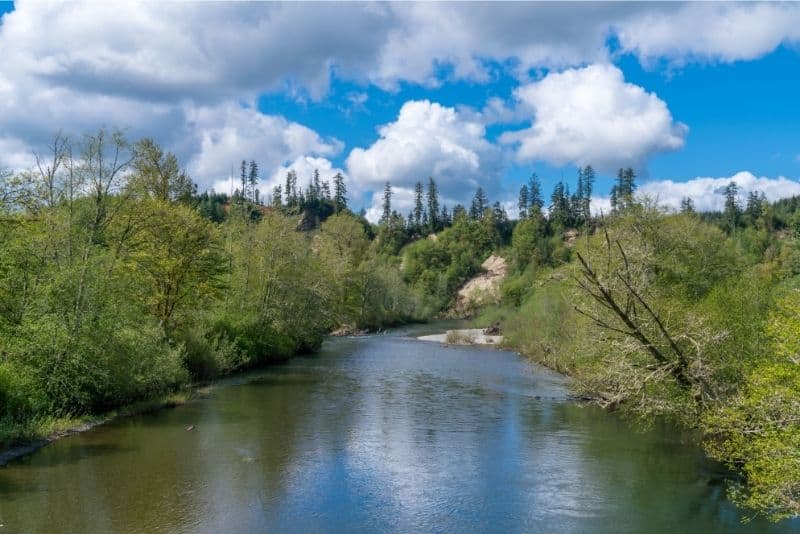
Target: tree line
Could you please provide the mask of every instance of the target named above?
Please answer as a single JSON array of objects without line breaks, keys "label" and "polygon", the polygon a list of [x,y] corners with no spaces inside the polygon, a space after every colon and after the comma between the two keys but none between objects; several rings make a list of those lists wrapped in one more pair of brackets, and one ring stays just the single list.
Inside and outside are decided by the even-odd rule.
[{"label": "tree line", "polygon": [[[347,207],[346,190],[340,175],[330,190],[315,178],[303,192],[292,184],[282,205],[265,206],[258,193],[258,166],[253,162],[242,164],[240,186],[231,198],[214,192],[200,193],[177,159],[148,138],[131,143],[121,132],[100,131],[76,139],[56,135],[46,154],[38,154],[27,172],[0,172],[0,442],[5,444],[41,433],[56,418],[101,412],[123,404],[166,394],[193,382],[318,348],[325,334],[336,328],[374,328],[423,317],[427,312],[401,276],[396,260],[381,253],[374,243],[371,226]],[[319,216],[310,227],[302,223],[309,212]]]}]

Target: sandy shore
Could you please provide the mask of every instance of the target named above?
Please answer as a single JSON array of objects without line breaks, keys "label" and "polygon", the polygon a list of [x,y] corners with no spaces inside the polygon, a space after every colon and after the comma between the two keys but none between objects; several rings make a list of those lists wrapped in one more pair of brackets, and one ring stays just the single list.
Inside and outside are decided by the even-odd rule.
[{"label": "sandy shore", "polygon": [[471,345],[495,345],[503,342],[503,336],[497,335],[486,335],[483,329],[460,329],[458,330],[449,330],[444,333],[417,337],[417,340],[450,344]]}]

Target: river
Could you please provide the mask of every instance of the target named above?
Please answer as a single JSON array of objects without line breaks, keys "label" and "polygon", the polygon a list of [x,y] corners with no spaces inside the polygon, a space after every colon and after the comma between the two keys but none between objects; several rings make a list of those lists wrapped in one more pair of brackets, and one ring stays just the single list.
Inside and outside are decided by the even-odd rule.
[{"label": "river", "polygon": [[473,347],[449,347],[411,339],[432,327],[415,327],[386,335],[328,340],[317,355],[295,358],[286,364],[227,379],[182,407],[119,420],[58,441],[0,469],[0,534],[15,532],[463,532],[796,532],[798,522],[775,525],[757,521],[742,525],[740,513],[725,499],[722,470],[706,459],[688,435],[664,425],[643,433],[612,414],[569,400],[566,380],[509,352]]}]

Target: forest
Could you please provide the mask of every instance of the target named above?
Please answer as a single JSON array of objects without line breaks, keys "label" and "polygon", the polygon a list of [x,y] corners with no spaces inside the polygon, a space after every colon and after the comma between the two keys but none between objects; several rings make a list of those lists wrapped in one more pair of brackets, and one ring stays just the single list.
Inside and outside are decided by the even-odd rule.
[{"label": "forest", "polygon": [[560,181],[546,200],[536,174],[519,190],[519,219],[513,220],[479,188],[469,206],[443,206],[434,177],[416,183],[413,209],[406,216],[392,208],[392,184],[384,184],[382,219],[375,225],[350,209],[344,177],[300,177],[291,170],[269,198],[260,197],[258,163],[243,159],[235,193],[199,192],[176,158],[148,138],[132,142],[119,132],[100,131],[77,139],[55,136],[47,152],[37,155],[29,171],[0,174],[0,443],[4,446],[45,434],[63,420],[166,395],[222,375],[318,349],[327,333],[369,330],[446,315],[457,290],[493,251],[509,259],[511,271],[502,285],[500,302],[472,312],[476,325],[501,322],[507,346],[571,377],[577,397],[623,413],[646,426],[659,418],[696,431],[708,454],[736,472],[729,489],[731,497],[746,509],[775,520],[800,514],[800,197],[768,202],[763,194],[751,193],[743,206],[735,182],[727,186],[723,212],[696,213],[692,199],[686,198],[676,213],[637,193],[634,169],[620,169],[607,214],[590,210],[596,174],[590,165],[579,169],[575,187]]}]

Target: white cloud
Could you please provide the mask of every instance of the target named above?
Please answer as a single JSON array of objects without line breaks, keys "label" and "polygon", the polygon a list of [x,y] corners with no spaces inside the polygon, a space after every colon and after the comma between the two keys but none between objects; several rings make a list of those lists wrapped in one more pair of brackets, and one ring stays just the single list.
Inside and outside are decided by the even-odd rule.
[{"label": "white cloud", "polygon": [[[697,60],[731,61],[755,58],[800,38],[800,4],[646,4],[620,3],[576,5],[549,3],[281,3],[47,2],[19,0],[0,24],[0,129],[3,133],[0,165],[18,166],[32,150],[40,149],[59,128],[75,136],[101,126],[126,128],[131,138],[153,136],[188,162],[202,186],[229,174],[231,161],[253,158],[261,163],[265,174],[303,158],[331,157],[340,145],[280,116],[262,116],[253,109],[256,96],[268,90],[320,99],[326,95],[332,76],[391,89],[404,81],[436,86],[444,78],[491,82],[499,69],[507,69],[527,84],[531,69],[563,69],[608,60],[608,36],[618,35],[622,49],[648,61],[663,58],[676,63]],[[441,173],[452,198],[464,198],[479,182],[491,186],[499,173],[499,153],[485,139],[480,120],[460,111],[427,111],[433,124],[423,124],[418,140],[398,122],[387,126],[393,133],[362,152],[361,178],[392,170],[406,182]],[[610,110],[643,111],[639,142],[631,144],[625,130],[606,132],[598,145],[617,150],[631,160],[681,145],[683,133],[659,99],[619,80],[615,84],[633,104],[609,100]],[[528,150],[568,161],[593,154],[587,140],[573,136],[564,148],[552,149],[554,134],[545,130],[538,107]],[[515,113],[496,102],[488,104],[483,120],[505,121]],[[413,148],[407,162],[394,150],[402,138]],[[380,154],[390,165],[371,170],[368,160]],[[366,93],[353,92],[352,106],[367,105]],[[557,102],[544,102],[557,113]],[[550,125],[563,125],[552,114]]]},{"label": "white cloud", "polygon": [[665,59],[680,65],[695,60],[727,62],[756,59],[774,50],[780,45],[797,43],[800,39],[800,7],[797,3],[692,2],[685,4],[661,5],[622,20],[615,26],[622,49],[635,53],[644,63]]},{"label": "white cloud", "polygon": [[435,179],[444,197],[462,201],[480,185],[490,191],[496,189],[502,168],[502,157],[500,151],[485,138],[485,128],[479,121],[463,116],[455,109],[425,100],[406,102],[402,107],[396,121],[382,126],[379,131],[380,137],[371,147],[353,149],[347,159],[348,172],[353,181],[361,188],[380,188],[385,181],[389,181],[397,188],[412,189],[416,181],[426,181],[430,175]]},{"label": "white cloud", "polygon": [[[301,161],[304,157],[336,155],[343,145],[336,139],[327,140],[320,137],[315,131],[279,116],[265,115],[253,109],[229,103],[213,107],[193,107],[186,110],[187,123],[190,127],[195,145],[187,149],[194,154],[187,165],[192,177],[204,187],[215,183],[215,187],[227,183],[233,165],[235,177],[238,173],[240,161],[254,159],[259,163],[262,176],[272,176],[292,161]],[[226,186],[222,191],[228,191]]]},{"label": "white cloud", "polygon": [[[677,182],[670,180],[657,180],[644,183],[637,191],[637,195],[649,197],[660,205],[675,210],[679,210],[682,199],[690,197],[698,211],[718,211],[724,208],[724,188],[734,181],[738,188],[740,202],[744,205],[748,194],[752,192],[762,192],[770,202],[783,198],[800,195],[800,182],[781,176],[776,178],[758,177],[747,171],[741,171],[729,177],[699,177],[683,182]],[[592,200],[592,211],[596,213],[602,209],[607,214],[610,209],[610,200],[604,196]]]},{"label": "white cloud", "polygon": [[532,126],[520,131],[504,133],[501,139],[504,143],[518,144],[517,157],[520,161],[542,160],[558,165],[571,163],[578,165],[590,164],[601,170],[610,171],[622,166],[640,166],[655,153],[682,148],[688,128],[682,123],[674,122],[665,102],[638,86],[625,82],[622,72],[613,65],[600,64],[551,74],[540,81],[522,86],[514,92],[520,109],[532,118]]}]

